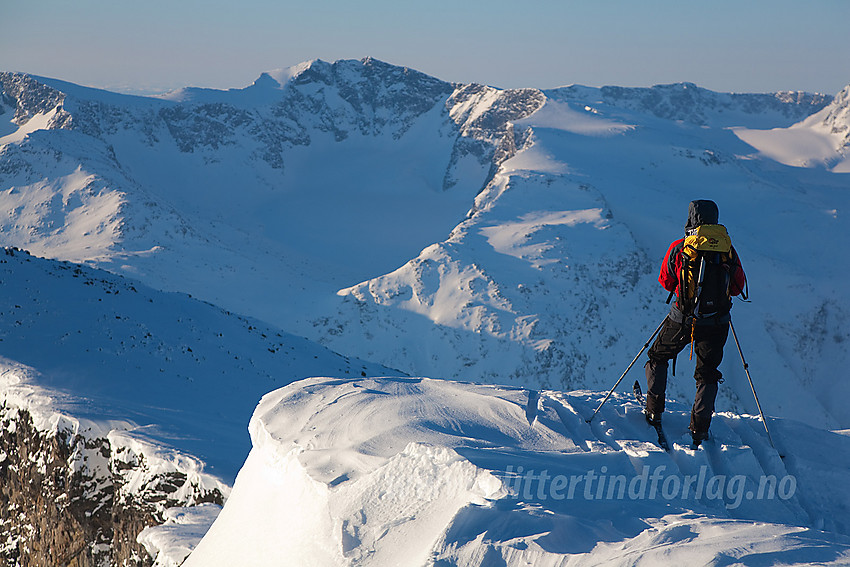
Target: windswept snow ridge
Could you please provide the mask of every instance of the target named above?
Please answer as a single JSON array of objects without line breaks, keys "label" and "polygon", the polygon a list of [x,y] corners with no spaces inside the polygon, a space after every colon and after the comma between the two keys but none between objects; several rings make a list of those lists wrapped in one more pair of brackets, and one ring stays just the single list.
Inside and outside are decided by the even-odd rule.
[{"label": "windswept snow ridge", "polygon": [[219,518],[185,564],[210,566],[241,564],[370,566],[429,565],[625,565],[700,564],[724,557],[731,562],[794,565],[840,565],[850,560],[850,527],[843,512],[850,503],[850,490],[831,484],[848,464],[850,438],[786,421],[771,422],[791,457],[784,461],[770,448],[756,417],[719,415],[704,450],[690,451],[682,434],[687,424],[686,406],[675,403],[666,425],[676,446],[670,455],[655,446],[638,406],[623,395],[613,397],[591,426],[585,423],[601,395],[587,392],[544,392],[415,378],[348,380],[315,378],[293,384],[264,397],[250,422],[254,447]]}]

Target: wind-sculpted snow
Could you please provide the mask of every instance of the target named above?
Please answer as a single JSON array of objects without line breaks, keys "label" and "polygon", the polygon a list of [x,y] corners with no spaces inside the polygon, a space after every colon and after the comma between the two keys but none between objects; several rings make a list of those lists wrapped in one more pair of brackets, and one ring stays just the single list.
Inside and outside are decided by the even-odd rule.
[{"label": "wind-sculpted snow", "polygon": [[253,449],[219,518],[184,565],[210,567],[236,564],[357,566],[440,565],[616,565],[701,564],[721,558],[740,564],[842,565],[850,559],[850,527],[843,512],[850,503],[850,492],[837,480],[847,465],[849,437],[785,421],[771,421],[788,457],[783,461],[769,445],[757,418],[727,414],[718,416],[713,438],[698,452],[685,447],[688,407],[674,402],[666,425],[675,446],[671,454],[659,450],[636,402],[615,394],[590,426],[585,421],[601,398],[601,393],[524,390],[420,378],[357,379],[312,378],[266,395],[250,420]]}]

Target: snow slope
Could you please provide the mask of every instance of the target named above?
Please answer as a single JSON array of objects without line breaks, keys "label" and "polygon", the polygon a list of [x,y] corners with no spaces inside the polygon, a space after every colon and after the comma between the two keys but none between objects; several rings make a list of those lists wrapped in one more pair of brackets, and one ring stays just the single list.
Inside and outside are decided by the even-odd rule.
[{"label": "snow slope", "polygon": [[252,450],[235,483],[231,499],[185,565],[503,565],[656,565],[660,564],[841,565],[850,561],[849,492],[842,481],[850,453],[848,436],[819,430],[788,420],[771,420],[774,434],[787,457],[783,461],[769,445],[758,418],[728,414],[717,416],[712,439],[696,453],[683,445],[688,407],[676,402],[665,425],[676,448],[668,455],[654,445],[637,403],[625,396],[615,395],[590,426],[585,421],[602,397],[599,393],[526,390],[419,378],[348,379],[312,378],[265,395],[251,420]]},{"label": "snow slope", "polygon": [[850,173],[850,156],[847,151],[850,146],[850,85],[839,94],[831,105],[801,122],[786,128],[776,128],[768,130],[760,130],[744,128],[736,128],[735,133],[745,142],[756,148],[761,153],[783,164],[800,167],[810,167],[821,165],[837,173]]},{"label": "snow slope", "polygon": [[[748,274],[752,303],[736,303],[732,315],[757,382],[768,384],[765,405],[778,415],[789,415],[817,426],[847,428],[850,416],[841,401],[849,394],[847,381],[835,380],[850,363],[847,330],[848,313],[842,301],[848,254],[822,243],[840,241],[850,230],[845,217],[850,177],[821,169],[791,168],[757,156],[730,129],[654,119],[597,100],[591,106],[558,90],[535,114],[514,124],[532,130],[525,145],[501,165],[490,183],[476,198],[472,212],[446,240],[428,247],[400,269],[340,291],[342,300],[316,340],[374,361],[393,361],[409,373],[546,387],[608,389],[666,313],[666,293],[657,283],[658,268],[670,242],[681,236],[687,217],[687,203],[694,198],[711,198],[719,204],[721,220],[728,228]],[[756,412],[740,362],[731,348],[721,369],[729,380],[721,391],[722,409]],[[683,378],[671,382],[670,396],[687,400],[693,387],[686,362],[679,361]]]},{"label": "snow slope", "polygon": [[[181,294],[156,291],[138,282],[89,267],[35,257],[8,247],[0,256],[0,423],[4,450],[0,448],[0,475],[9,483],[9,469],[21,455],[4,453],[25,450],[15,445],[16,434],[30,419],[37,434],[71,441],[71,454],[62,465],[70,470],[69,478],[90,478],[79,495],[85,502],[70,505],[90,509],[95,516],[133,506],[153,514],[153,521],[165,524],[160,530],[147,528],[142,541],[153,558],[159,552],[182,561],[215,517],[251,445],[244,427],[259,396],[274,388],[305,377],[330,373],[342,376],[384,375],[389,369],[339,355],[305,339]],[[30,533],[4,510],[0,517],[0,558],[11,550],[37,545]],[[89,542],[96,556],[108,554],[112,538]],[[44,471],[29,482],[50,484]],[[66,486],[65,501],[78,487]],[[31,459],[46,459],[32,449]]]},{"label": "snow slope", "polygon": [[[148,438],[171,444],[204,460],[211,472],[231,481],[247,453],[248,442],[243,429],[257,398],[272,389],[301,378],[328,373],[350,376],[384,374],[388,369],[339,355],[304,339],[181,294],[158,292],[134,281],[91,268],[43,259],[10,249],[0,257],[0,278],[4,291],[0,308],[0,352],[7,360],[9,369],[21,366],[34,370],[11,380],[14,391],[26,387],[49,392],[51,411],[90,421],[109,420],[134,422]],[[5,398],[13,397],[5,387]]]}]

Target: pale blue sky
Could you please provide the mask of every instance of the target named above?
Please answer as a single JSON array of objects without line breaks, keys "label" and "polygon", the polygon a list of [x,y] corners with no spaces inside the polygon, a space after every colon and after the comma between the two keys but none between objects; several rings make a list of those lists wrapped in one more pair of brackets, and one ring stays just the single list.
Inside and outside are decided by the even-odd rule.
[{"label": "pale blue sky", "polygon": [[160,91],[183,86],[246,87],[263,72],[312,59],[357,59],[368,56],[416,69],[448,81],[484,83],[500,87],[552,87],[568,84],[639,86],[687,81],[718,91],[756,92],[803,90],[834,94],[850,82],[850,0],[623,0],[527,0],[523,2],[472,0],[371,0],[357,1],[187,0],[0,0],[0,70],[26,72],[119,91]]}]

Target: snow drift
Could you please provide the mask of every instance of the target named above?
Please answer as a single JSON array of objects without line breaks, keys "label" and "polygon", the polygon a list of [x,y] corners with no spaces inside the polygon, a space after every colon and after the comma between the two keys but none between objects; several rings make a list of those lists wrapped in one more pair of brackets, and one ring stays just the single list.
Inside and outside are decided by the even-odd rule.
[{"label": "snow drift", "polygon": [[716,417],[712,439],[698,452],[686,448],[687,404],[674,403],[665,425],[676,448],[669,454],[658,449],[635,401],[616,395],[590,426],[585,421],[600,399],[600,393],[534,391],[418,378],[351,379],[312,378],[265,395],[250,423],[253,447],[223,511],[185,565],[508,565],[626,565],[701,564],[722,558],[731,564],[838,565],[850,561],[850,524],[847,519],[850,491],[839,481],[850,462],[850,437],[783,420],[770,422],[788,457],[783,460],[769,445],[758,418],[725,414]]}]

